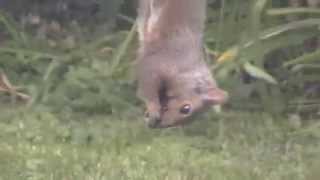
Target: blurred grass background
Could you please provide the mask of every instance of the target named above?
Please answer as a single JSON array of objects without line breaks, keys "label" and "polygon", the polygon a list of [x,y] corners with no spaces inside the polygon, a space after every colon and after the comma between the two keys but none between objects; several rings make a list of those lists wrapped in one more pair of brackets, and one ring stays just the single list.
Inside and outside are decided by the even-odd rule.
[{"label": "blurred grass background", "polygon": [[141,103],[136,97],[136,87],[133,67],[138,44],[134,27],[136,3],[130,0],[107,0],[103,1],[87,0],[61,0],[57,1],[41,0],[22,1],[16,0],[0,0],[0,69],[1,73],[0,92],[0,179],[171,179],[231,179],[301,179],[316,180],[320,178],[318,170],[320,165],[319,123],[320,111],[320,65],[319,41],[320,10],[318,6],[312,5],[313,1],[261,0],[210,0],[208,6],[208,17],[205,35],[206,49],[210,56],[209,63],[220,86],[228,91],[232,98],[220,113],[209,112],[198,118],[190,126],[163,130],[149,130],[143,125],[142,114],[143,108]]}]

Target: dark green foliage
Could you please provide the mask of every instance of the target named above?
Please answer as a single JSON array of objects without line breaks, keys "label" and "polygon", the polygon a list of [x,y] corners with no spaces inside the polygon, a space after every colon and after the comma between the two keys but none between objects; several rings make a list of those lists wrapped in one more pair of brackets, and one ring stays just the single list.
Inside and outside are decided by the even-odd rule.
[{"label": "dark green foliage", "polygon": [[[223,86],[229,87],[233,100],[231,102],[236,108],[239,105],[232,103],[240,100],[240,106],[249,108],[253,106],[257,109],[264,109],[277,114],[289,111],[295,111],[299,108],[289,105],[296,101],[307,102],[309,98],[314,99],[318,99],[318,103],[314,106],[313,111],[317,113],[319,105],[319,94],[312,90],[312,96],[309,88],[316,89],[320,79],[318,66],[320,57],[314,51],[319,48],[319,44],[311,42],[319,41],[318,37],[320,32],[317,28],[320,23],[318,11],[298,11],[298,13],[310,14],[291,21],[287,20],[295,14],[289,10],[293,8],[281,9],[277,9],[280,7],[288,6],[284,0],[279,5],[278,1],[272,2],[264,0],[259,0],[255,1],[221,1],[222,3],[216,11],[209,11],[209,20],[212,19],[207,26],[206,40],[207,40],[209,52],[220,55],[218,67],[215,67],[217,77]],[[306,64],[304,71],[300,68],[301,64]],[[249,97],[250,101],[246,101]]]},{"label": "dark green foliage", "polygon": [[13,83],[24,87],[25,91],[34,98],[30,105],[44,104],[49,106],[55,111],[61,111],[63,110],[90,113],[123,114],[122,110],[137,113],[138,109],[135,106],[137,102],[135,95],[133,68],[135,48],[131,46],[135,32],[134,26],[130,32],[119,32],[112,35],[108,33],[103,37],[95,41],[91,39],[90,41],[77,39],[72,42],[71,48],[62,48],[67,42],[57,39],[53,39],[58,45],[52,48],[48,43],[34,39],[17,31],[13,23],[9,22],[4,14],[0,14],[2,19],[1,23],[10,34],[12,38],[0,48],[1,59],[1,69],[10,79]]},{"label": "dark green foliage", "polygon": [[[24,12],[16,13],[15,9],[19,8],[16,1],[2,1],[5,12],[1,14],[1,28],[6,41],[0,49],[1,60],[1,69],[15,82],[25,86],[35,99],[33,104],[44,103],[57,110],[64,106],[71,110],[100,113],[105,112],[109,113],[117,111],[124,106],[130,110],[133,104],[137,104],[134,91],[134,78],[133,67],[135,55],[135,49],[134,32],[118,31],[132,25],[134,19],[127,16],[134,14],[135,2],[109,1],[61,1],[53,3],[49,1],[32,1],[25,11],[40,17],[43,21],[29,29],[27,21],[21,25],[16,23],[18,19],[28,19]],[[256,1],[228,1],[224,0],[209,2],[208,20],[206,35],[207,49],[212,53],[220,55],[231,54],[231,58],[223,60],[215,67],[215,75],[222,87],[226,87],[232,96],[230,103],[235,109],[239,100],[244,108],[250,109],[252,102],[257,109],[263,108],[274,113],[298,110],[296,106],[288,106],[298,100],[308,101],[308,97],[319,98],[319,94],[311,89],[317,89],[319,72],[318,63],[319,56],[315,50],[317,46],[307,42],[320,35],[316,27],[320,22],[316,12],[301,11],[312,14],[289,22],[286,17],[291,16],[293,12],[288,8],[282,11],[277,7],[289,7],[285,0],[281,3],[262,0]],[[41,23],[53,21],[61,25],[60,30],[38,33]],[[81,22],[71,26],[70,21]],[[249,103],[243,106],[243,100]],[[49,30],[51,25],[45,25]],[[89,11],[94,14],[88,16]]]}]

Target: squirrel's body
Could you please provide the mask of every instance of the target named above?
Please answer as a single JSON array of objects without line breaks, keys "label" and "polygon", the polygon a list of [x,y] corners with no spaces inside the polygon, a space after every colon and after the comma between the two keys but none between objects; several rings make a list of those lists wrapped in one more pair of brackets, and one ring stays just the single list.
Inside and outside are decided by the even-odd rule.
[{"label": "squirrel's body", "polygon": [[203,32],[206,8],[206,0],[140,0],[140,5],[138,21],[139,26],[140,48],[138,56],[137,70],[138,78],[138,91],[139,95],[146,103],[148,115],[148,124],[152,127],[166,127],[173,126],[184,123],[195,113],[200,111],[213,104],[219,104],[224,102],[226,98],[226,93],[218,88],[205,61],[205,57],[203,49]]}]

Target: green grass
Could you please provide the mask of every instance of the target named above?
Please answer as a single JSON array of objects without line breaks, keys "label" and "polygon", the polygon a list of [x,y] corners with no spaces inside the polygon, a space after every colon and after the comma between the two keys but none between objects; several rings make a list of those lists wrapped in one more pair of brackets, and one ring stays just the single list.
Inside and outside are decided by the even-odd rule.
[{"label": "green grass", "polygon": [[229,112],[219,117],[213,114],[201,118],[188,127],[159,130],[152,130],[145,127],[142,120],[138,118],[125,119],[103,116],[90,116],[61,113],[56,114],[48,112],[42,107],[36,107],[32,109],[16,109],[2,108],[0,126],[0,180],[33,179],[81,180],[115,179],[178,180],[182,179],[189,180],[213,179],[222,180],[287,180],[298,180],[302,179],[315,180],[320,177],[318,170],[320,166],[320,140],[318,130],[310,127],[315,127],[314,122],[306,123],[301,126],[296,126],[288,120],[279,118],[273,118],[267,114],[259,113]]}]

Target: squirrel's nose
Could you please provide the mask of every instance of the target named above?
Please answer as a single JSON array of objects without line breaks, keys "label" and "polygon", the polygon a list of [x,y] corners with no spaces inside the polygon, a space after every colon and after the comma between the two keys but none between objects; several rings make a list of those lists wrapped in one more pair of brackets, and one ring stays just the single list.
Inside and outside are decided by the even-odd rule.
[{"label": "squirrel's nose", "polygon": [[154,113],[146,112],[145,116],[145,120],[147,124],[148,127],[151,128],[157,128],[159,125],[161,121],[160,114],[156,113]]}]

